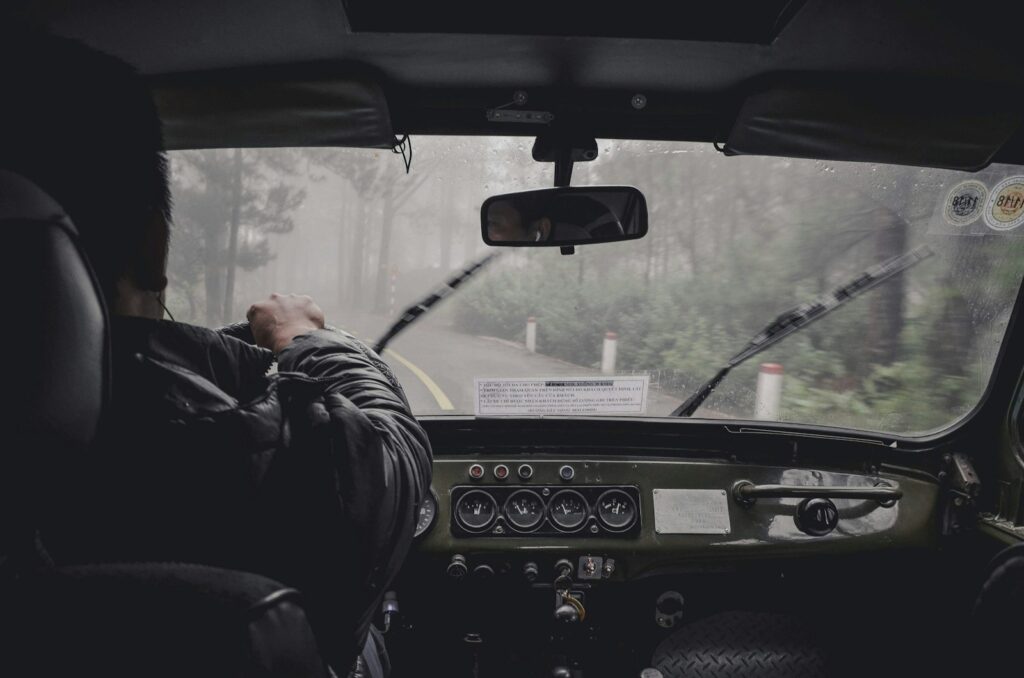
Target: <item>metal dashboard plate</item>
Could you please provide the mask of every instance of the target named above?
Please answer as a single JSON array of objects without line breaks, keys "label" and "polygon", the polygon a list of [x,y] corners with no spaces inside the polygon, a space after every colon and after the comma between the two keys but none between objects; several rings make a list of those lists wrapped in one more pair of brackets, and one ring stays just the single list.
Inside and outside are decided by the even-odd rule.
[{"label": "metal dashboard plate", "polygon": [[653,498],[655,530],[657,534],[713,534],[722,535],[729,534],[731,530],[729,514],[729,499],[725,490],[705,489],[668,489],[658,488],[653,490]]}]

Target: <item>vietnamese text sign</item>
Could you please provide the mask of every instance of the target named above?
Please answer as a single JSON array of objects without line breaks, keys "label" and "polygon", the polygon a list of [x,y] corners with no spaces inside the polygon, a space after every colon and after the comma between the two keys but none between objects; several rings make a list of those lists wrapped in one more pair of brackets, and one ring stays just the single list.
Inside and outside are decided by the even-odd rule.
[{"label": "vietnamese text sign", "polygon": [[598,377],[476,379],[476,416],[526,415],[589,415],[612,414],[644,414],[646,405],[649,376]]}]

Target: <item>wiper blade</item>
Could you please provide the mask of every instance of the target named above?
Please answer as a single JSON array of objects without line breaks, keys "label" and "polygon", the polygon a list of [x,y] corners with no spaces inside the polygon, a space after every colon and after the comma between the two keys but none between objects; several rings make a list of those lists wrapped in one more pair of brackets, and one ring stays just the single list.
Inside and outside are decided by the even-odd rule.
[{"label": "wiper blade", "polygon": [[477,273],[487,264],[499,256],[502,252],[493,252],[465,268],[447,280],[430,294],[418,302],[408,307],[390,327],[385,334],[378,339],[374,346],[374,352],[381,354],[391,340],[442,300],[451,294],[462,284]]},{"label": "wiper blade", "polygon": [[714,377],[703,384],[669,416],[691,416],[729,373],[735,367],[863,293],[877,286],[935,254],[929,246],[921,246],[910,251],[887,260],[868,269],[847,283],[808,303],[803,304],[781,314],[754,337],[716,373]]}]

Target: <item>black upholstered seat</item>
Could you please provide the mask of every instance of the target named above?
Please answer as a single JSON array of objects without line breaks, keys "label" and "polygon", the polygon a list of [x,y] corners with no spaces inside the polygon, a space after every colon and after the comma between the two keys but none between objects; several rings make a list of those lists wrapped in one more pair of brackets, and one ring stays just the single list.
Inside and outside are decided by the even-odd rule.
[{"label": "black upholstered seat", "polygon": [[0,314],[3,349],[3,446],[0,455],[0,676],[269,676],[322,677],[327,673],[297,592],[262,576],[195,565],[170,563],[98,564],[63,568],[49,561],[37,528],[50,506],[53,488],[68,480],[60,475],[72,461],[87,453],[103,423],[102,416],[110,392],[108,318],[100,291],[70,221],[54,201],[27,179],[0,168]]}]

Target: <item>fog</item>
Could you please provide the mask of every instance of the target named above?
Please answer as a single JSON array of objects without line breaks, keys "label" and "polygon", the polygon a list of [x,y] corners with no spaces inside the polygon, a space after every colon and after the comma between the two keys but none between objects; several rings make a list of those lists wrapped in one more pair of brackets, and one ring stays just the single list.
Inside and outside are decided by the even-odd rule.
[{"label": "fog", "polygon": [[[630,184],[645,192],[650,210],[650,233],[640,241],[579,247],[572,257],[551,249],[510,250],[402,336],[408,351],[422,352],[421,367],[455,394],[453,411],[471,411],[471,376],[451,348],[465,337],[501,340],[506,348],[492,350],[490,375],[557,367],[555,363],[529,363],[522,347],[527,317],[537,319],[538,355],[596,374],[606,331],[618,334],[617,374],[648,374],[666,402],[686,396],[776,314],[834,288],[869,266],[924,243],[937,255],[739,369],[706,404],[703,416],[749,417],[758,367],[764,361],[786,367],[781,419],[900,432],[921,432],[950,424],[977,404],[992,370],[1024,267],[1021,229],[991,229],[982,218],[960,225],[943,211],[954,187],[971,179],[990,189],[1020,168],[994,166],[974,175],[942,170],[759,157],[725,157],[706,144],[602,141],[597,162],[576,164],[572,184]],[[250,304],[274,291],[310,294],[326,311],[329,321],[372,340],[393,317],[457,270],[491,251],[480,239],[480,204],[491,194],[551,186],[553,167],[530,159],[531,138],[414,138],[410,173],[397,153],[354,149],[255,149],[173,152],[175,208],[168,303],[177,320],[213,327],[242,319]],[[413,397],[415,410],[430,411],[438,405]]]}]

